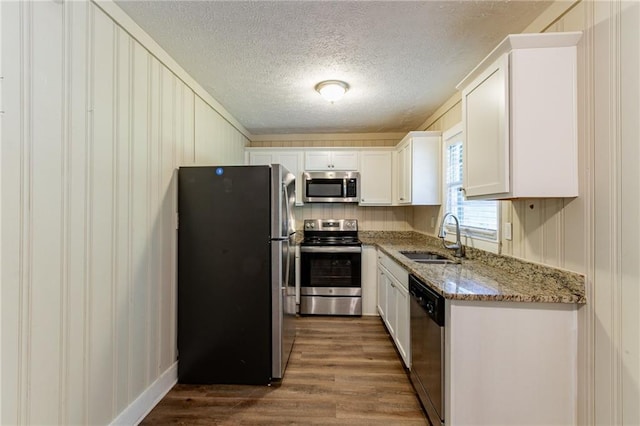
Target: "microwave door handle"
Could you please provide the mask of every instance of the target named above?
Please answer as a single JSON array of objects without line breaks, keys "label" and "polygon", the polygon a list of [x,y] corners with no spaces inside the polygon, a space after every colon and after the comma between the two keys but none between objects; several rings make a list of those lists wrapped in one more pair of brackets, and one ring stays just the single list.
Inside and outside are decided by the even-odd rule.
[{"label": "microwave door handle", "polygon": [[343,197],[347,198],[347,183],[348,179],[343,179]]}]

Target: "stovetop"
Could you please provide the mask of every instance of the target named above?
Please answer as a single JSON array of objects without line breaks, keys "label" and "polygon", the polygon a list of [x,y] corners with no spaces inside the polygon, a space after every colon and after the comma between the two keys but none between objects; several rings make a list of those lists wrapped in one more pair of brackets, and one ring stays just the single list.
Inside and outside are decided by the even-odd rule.
[{"label": "stovetop", "polygon": [[304,221],[304,239],[301,244],[307,246],[313,245],[314,246],[360,246],[362,242],[358,239],[357,228],[357,219],[309,219]]}]

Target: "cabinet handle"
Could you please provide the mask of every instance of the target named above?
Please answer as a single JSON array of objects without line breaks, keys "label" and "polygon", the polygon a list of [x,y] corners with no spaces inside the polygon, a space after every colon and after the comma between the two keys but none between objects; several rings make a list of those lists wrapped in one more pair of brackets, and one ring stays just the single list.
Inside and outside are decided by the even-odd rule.
[{"label": "cabinet handle", "polygon": [[404,197],[403,199],[401,196],[400,201],[404,201]]},{"label": "cabinet handle", "polygon": [[466,195],[466,189],[462,187],[461,187],[457,190],[460,192],[464,192]]}]

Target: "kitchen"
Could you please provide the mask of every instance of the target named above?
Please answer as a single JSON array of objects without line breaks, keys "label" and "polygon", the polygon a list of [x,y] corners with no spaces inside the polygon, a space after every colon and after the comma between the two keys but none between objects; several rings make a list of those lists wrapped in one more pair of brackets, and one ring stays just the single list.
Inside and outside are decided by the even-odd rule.
[{"label": "kitchen", "polygon": [[[175,236],[170,230],[176,219],[171,209],[175,183],[171,177],[178,158],[215,164],[244,162],[245,147],[394,146],[404,136],[340,135],[269,139],[264,137],[250,138],[236,129],[243,127],[114,3],[25,3],[20,5],[2,3],[2,265],[2,423],[111,423],[147,390],[168,387],[175,354],[174,276]],[[584,31],[578,55],[578,115],[580,196],[572,198],[501,201],[501,227],[511,222],[512,239],[502,239],[502,254],[585,274],[587,304],[579,310],[578,331],[577,424],[638,424],[638,334],[638,198],[637,145],[638,5],[633,2],[594,2],[554,3],[522,32]],[[372,207],[305,205],[297,209],[298,221],[315,218],[358,219],[362,230],[416,231],[435,236],[442,212],[439,207]],[[461,120],[460,95],[453,95],[414,130],[446,131]],[[114,71],[126,76],[127,65],[148,70],[147,80],[161,91],[123,79],[118,84],[90,85],[91,81],[113,81]],[[89,58],[88,41],[99,47],[102,54]],[[129,144],[122,136],[161,143]],[[145,111],[129,126],[130,111]]]}]

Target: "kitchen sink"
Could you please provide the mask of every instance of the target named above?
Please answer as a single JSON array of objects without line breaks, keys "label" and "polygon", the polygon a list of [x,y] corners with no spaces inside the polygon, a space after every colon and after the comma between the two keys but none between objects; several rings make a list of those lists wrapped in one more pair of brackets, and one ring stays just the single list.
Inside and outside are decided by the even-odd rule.
[{"label": "kitchen sink", "polygon": [[418,263],[435,264],[458,263],[446,257],[436,253],[430,252],[418,252],[404,251],[400,251],[400,253],[409,259],[414,261]]}]

